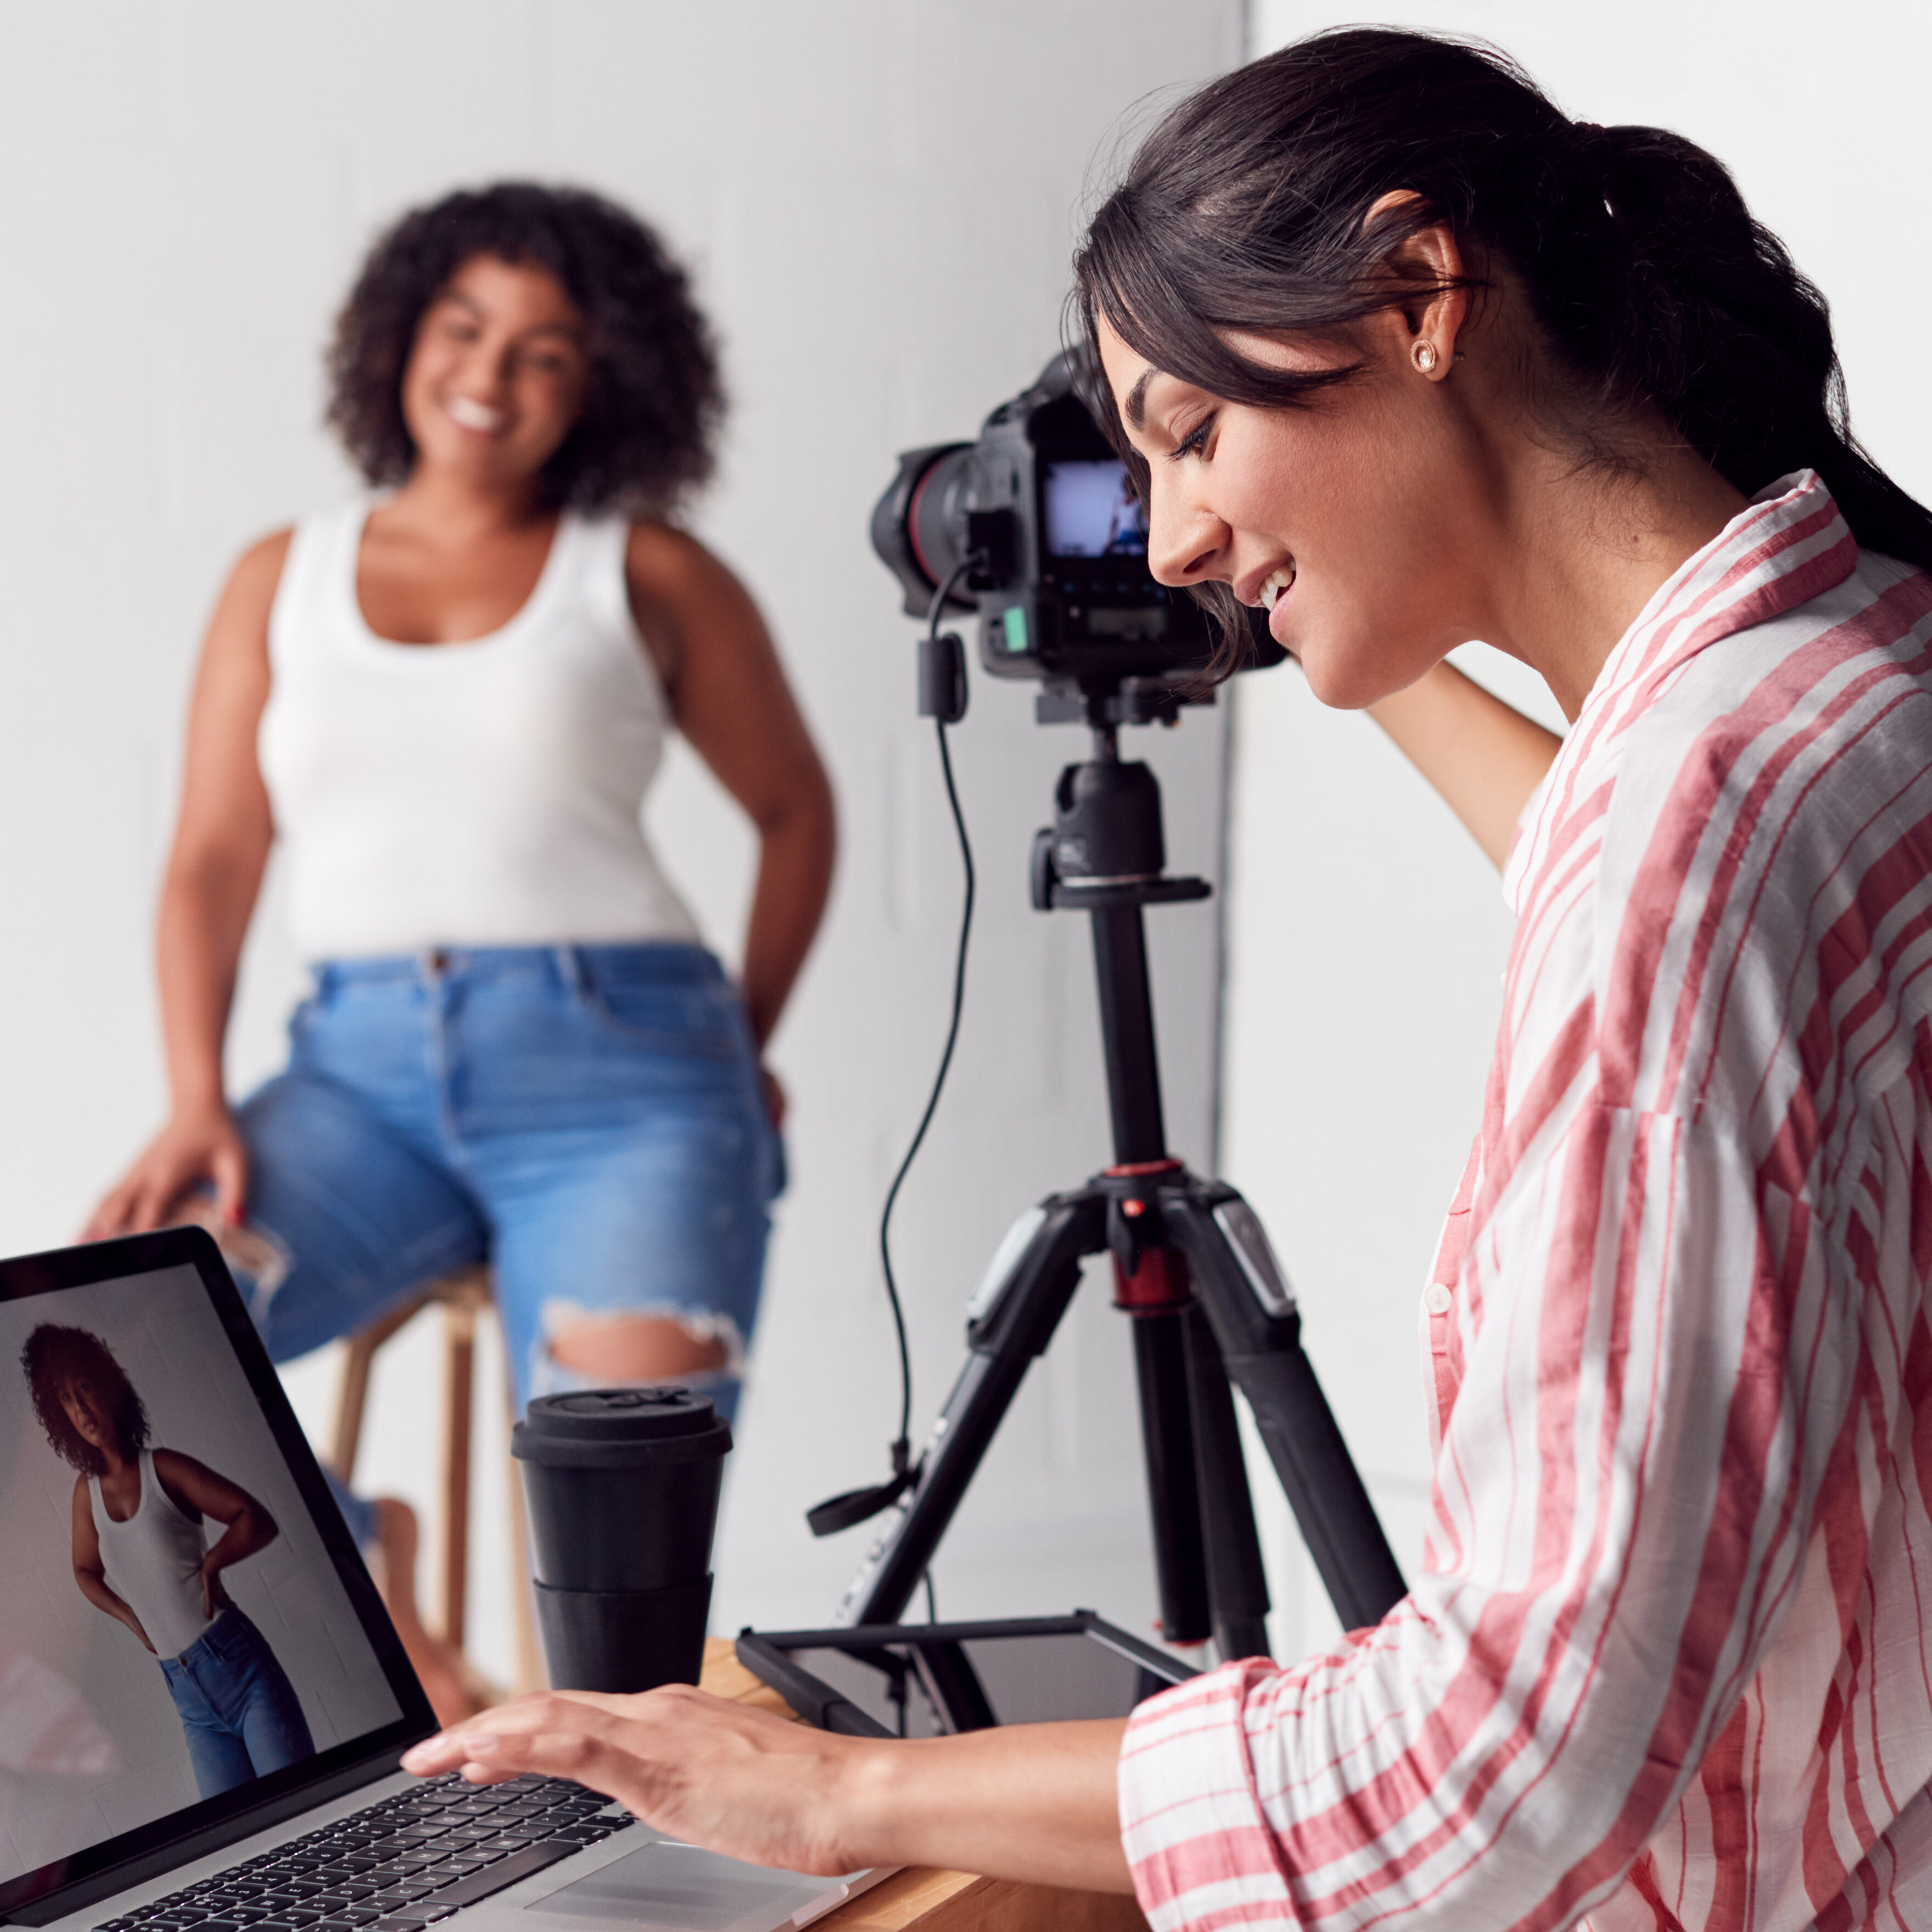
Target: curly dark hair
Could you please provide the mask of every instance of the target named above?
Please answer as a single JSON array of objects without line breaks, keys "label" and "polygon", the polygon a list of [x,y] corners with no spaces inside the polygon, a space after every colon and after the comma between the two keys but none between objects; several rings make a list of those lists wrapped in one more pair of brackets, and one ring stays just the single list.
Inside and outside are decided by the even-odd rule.
[{"label": "curly dark hair", "polygon": [[85,1475],[99,1476],[106,1472],[106,1462],[100,1451],[80,1436],[62,1405],[61,1392],[65,1382],[82,1375],[94,1381],[110,1397],[112,1426],[124,1454],[133,1455],[147,1445],[150,1431],[145,1406],[106,1343],[90,1330],[44,1322],[32,1330],[21,1352],[20,1366],[28,1382],[37,1416],[56,1454]]},{"label": "curly dark hair", "polygon": [[330,389],[326,418],[371,484],[398,484],[407,478],[417,454],[402,412],[401,380],[422,314],[460,268],[480,255],[540,266],[552,273],[585,317],[591,371],[583,412],[540,479],[547,502],[589,511],[616,507],[643,514],[664,514],[711,475],[724,400],[711,328],[692,298],[688,279],[654,231],[623,208],[584,189],[510,182],[455,194],[404,214],[376,243],[338,319],[327,360]]}]

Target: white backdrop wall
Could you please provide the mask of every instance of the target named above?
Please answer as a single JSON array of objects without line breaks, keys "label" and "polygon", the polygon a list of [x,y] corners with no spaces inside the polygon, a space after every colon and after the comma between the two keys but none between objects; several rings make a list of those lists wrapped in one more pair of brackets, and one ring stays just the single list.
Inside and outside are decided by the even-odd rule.
[{"label": "white backdrop wall", "polygon": [[[1429,1475],[1415,1325],[1426,1268],[1476,1126],[1511,924],[1494,872],[1448,813],[1366,718],[1323,710],[1291,668],[1245,681],[1234,703],[1223,1164],[1263,1214],[1302,1294],[1307,1342],[1406,1569],[1418,1567]],[[1899,222],[1928,181],[1921,134],[1932,17],[1896,4],[1756,5],[1635,1],[1611,9],[1550,6],[1526,0],[1466,0],[1400,9],[1397,23],[1488,38],[1512,52],[1576,118],[1665,125],[1699,141],[1730,166],[1754,212],[1777,232],[1830,298],[1857,431],[1880,461],[1924,501],[1932,496],[1932,387],[1924,380],[1923,263],[1899,248]],[[1271,1485],[1258,1482],[1277,1606],[1276,1654],[1298,1655],[1332,1635],[1336,1625]],[[1352,16],[1298,0],[1256,0],[1251,26],[1256,53]],[[1462,653],[1466,668],[1556,727],[1562,717],[1526,669],[1478,645]]]},{"label": "white backdrop wall", "polygon": [[[588,183],[637,205],[692,263],[722,337],[734,408],[723,472],[698,526],[741,570],[770,613],[839,788],[845,846],[830,919],[775,1054],[794,1096],[793,1162],[722,1535],[716,1628],[830,1614],[864,1534],[814,1546],[800,1520],[808,1503],[881,1473],[896,1395],[872,1240],[878,1204],[939,1047],[958,880],[927,732],[912,716],[912,631],[866,542],[866,516],[900,447],[970,434],[1056,347],[1068,252],[1088,163],[1119,116],[1152,90],[1192,82],[1240,57],[1239,0],[750,0],[702,8],[659,0],[85,0],[0,14],[0,359],[11,373],[0,488],[0,1251],[59,1243],[163,1112],[148,935],[196,637],[227,562],[254,535],[341,496],[351,481],[320,428],[319,350],[357,260],[380,223],[450,186],[516,173]],[[1025,906],[1025,845],[1076,734],[1034,728],[1029,688],[980,686],[956,750],[984,879],[968,1011],[956,1082],[899,1222],[924,1431],[959,1357],[962,1306],[999,1233],[1022,1204],[1107,1156],[1084,932]],[[948,1612],[1100,1606],[1138,1624],[1151,1607],[1124,1325],[1092,1294],[1024,1398],[938,1570]],[[1155,944],[1175,1143],[1197,1159],[1209,1151],[1217,937],[1211,909],[1157,914]],[[672,770],[651,815],[675,873],[726,955],[734,952],[752,854],[742,825],[688,760]],[[429,1503],[441,1396],[431,1333],[395,1342],[376,1376],[362,1481]],[[1220,716],[1204,712],[1151,750],[1168,786],[1174,863],[1211,871],[1218,859]],[[273,895],[248,957],[230,1070],[238,1088],[272,1069],[298,974],[273,913]],[[502,1461],[483,1457],[473,1618],[485,1663],[507,1665]],[[322,1358],[290,1377],[306,1414],[326,1419],[335,1371]]]}]

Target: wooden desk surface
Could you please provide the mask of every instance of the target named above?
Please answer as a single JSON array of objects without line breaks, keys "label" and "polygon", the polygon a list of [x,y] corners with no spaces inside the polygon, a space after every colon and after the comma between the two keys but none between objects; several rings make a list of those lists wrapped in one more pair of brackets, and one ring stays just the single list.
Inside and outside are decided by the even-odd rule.
[{"label": "wooden desk surface", "polygon": [[[929,1868],[908,1868],[816,1922],[830,1932],[1146,1932],[1146,1922],[1132,1899],[1114,1895],[1066,1891]],[[729,1639],[708,1639],[701,1688],[722,1697],[790,1717],[794,1715],[772,1690],[738,1663]]]}]

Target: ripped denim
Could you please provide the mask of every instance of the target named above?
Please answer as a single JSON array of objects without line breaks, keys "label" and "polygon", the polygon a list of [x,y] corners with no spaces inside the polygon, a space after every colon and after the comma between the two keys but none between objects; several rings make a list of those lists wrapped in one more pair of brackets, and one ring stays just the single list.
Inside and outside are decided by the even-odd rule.
[{"label": "ripped denim", "polygon": [[251,1162],[248,1220],[287,1263],[263,1274],[250,1304],[272,1357],[286,1360],[364,1324],[428,1280],[478,1261],[491,1264],[518,1402],[586,1382],[551,1360],[546,1337],[574,1318],[662,1314],[725,1346],[726,1366],[698,1382],[730,1416],[760,1298],[771,1202],[783,1186],[783,1150],[767,1121],[742,1006],[712,955],[696,946],[654,944],[460,950],[326,964],[291,1023],[291,1064],[237,1110]]}]

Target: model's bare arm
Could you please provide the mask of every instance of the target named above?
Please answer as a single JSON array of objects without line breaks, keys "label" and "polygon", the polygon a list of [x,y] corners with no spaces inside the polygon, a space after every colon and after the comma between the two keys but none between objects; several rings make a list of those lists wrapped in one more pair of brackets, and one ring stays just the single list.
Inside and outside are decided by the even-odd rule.
[{"label": "model's bare arm", "polygon": [[744,950],[742,986],[753,1033],[760,1048],[772,1033],[822,919],[836,852],[836,818],[830,785],[765,625],[750,596],[725,566],[689,536],[646,524],[634,529],[628,558],[633,608],[666,676],[679,728],[756,827],[760,860]]},{"label": "model's bare arm", "polygon": [[190,1456],[175,1450],[157,1450],[153,1453],[156,1474],[169,1496],[187,1514],[197,1513],[226,1526],[224,1533],[206,1552],[202,1566],[205,1612],[212,1616],[229,1600],[219,1578],[222,1570],[253,1555],[273,1541],[279,1533],[277,1522],[264,1504],[232,1480]]},{"label": "model's bare arm", "polygon": [[88,1482],[83,1476],[76,1482],[72,1510],[72,1566],[76,1582],[84,1596],[99,1610],[124,1624],[152,1654],[154,1648],[131,1606],[106,1583]]},{"label": "model's bare arm", "polygon": [[1116,1769],[1123,1720],[1021,1726],[936,1740],[884,1742],[832,1736],[679,1686],[630,1697],[558,1692],[499,1707],[418,1747],[404,1758],[405,1768],[425,1777],[459,1768],[475,1781],[496,1782],[530,1771],[570,1778],[615,1798],[638,1817],[674,1837],[752,1862],[830,1875],[877,1864],[926,1864],[1076,1888],[1125,1892],[1131,1888],[1117,1824]]},{"label": "model's bare arm", "polygon": [[1370,707],[1370,714],[1444,800],[1500,870],[1504,862],[1517,818],[1561,747],[1562,740],[1444,662],[1403,691]]},{"label": "model's bare arm", "polygon": [[269,802],[257,762],[255,740],[269,688],[267,621],[289,542],[286,531],[255,545],[237,564],[210,622],[191,701],[182,800],[158,920],[157,958],[171,1109],[167,1124],[95,1209],[85,1232],[88,1238],[146,1229],[166,1220],[192,1190],[212,1184],[218,1211],[231,1221],[242,1218],[246,1185],[246,1155],[227,1108],[223,1076],[223,1048],[240,954],[273,836]]}]

